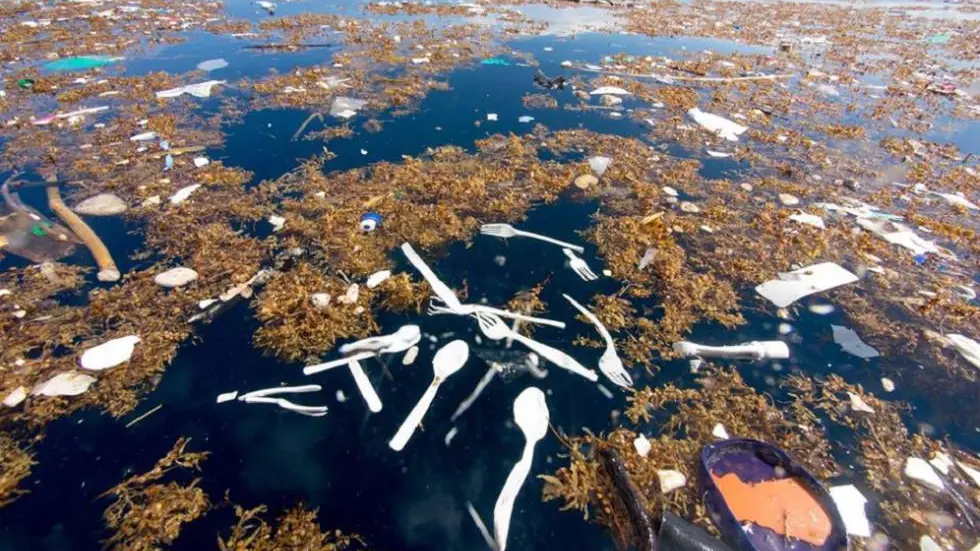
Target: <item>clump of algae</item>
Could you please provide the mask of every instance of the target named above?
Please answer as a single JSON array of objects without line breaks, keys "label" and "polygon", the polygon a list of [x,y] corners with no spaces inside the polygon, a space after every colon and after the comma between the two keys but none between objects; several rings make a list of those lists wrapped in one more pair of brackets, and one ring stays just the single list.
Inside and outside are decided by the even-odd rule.
[{"label": "clump of algae", "polygon": [[175,482],[161,483],[160,479],[177,470],[199,471],[201,463],[208,457],[208,452],[190,452],[185,449],[189,442],[188,438],[180,438],[169,453],[158,461],[150,471],[130,477],[104,493],[102,497],[111,497],[114,501],[103,514],[107,527],[115,533],[104,542],[105,547],[118,551],[157,551],[161,546],[173,543],[179,535],[182,525],[192,521],[206,513],[210,507],[208,497],[198,485],[200,478],[185,484]]},{"label": "clump of algae", "polygon": [[6,506],[29,491],[18,488],[19,483],[30,474],[31,468],[34,464],[33,456],[29,450],[25,449],[14,439],[6,435],[0,435],[0,507]]},{"label": "clump of algae", "polygon": [[350,549],[365,549],[365,544],[357,534],[346,534],[338,530],[322,532],[317,519],[317,510],[308,510],[301,504],[289,510],[279,519],[279,523],[274,529],[260,516],[268,510],[264,505],[247,510],[235,505],[237,521],[227,538],[218,537],[218,548],[222,551],[344,551]]}]

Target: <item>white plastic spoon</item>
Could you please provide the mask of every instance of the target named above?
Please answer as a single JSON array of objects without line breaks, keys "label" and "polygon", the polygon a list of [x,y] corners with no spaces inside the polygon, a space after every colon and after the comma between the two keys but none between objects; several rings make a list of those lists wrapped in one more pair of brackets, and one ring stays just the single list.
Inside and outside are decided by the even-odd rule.
[{"label": "white plastic spoon", "polygon": [[524,435],[525,445],[522,456],[508,476],[494,507],[494,535],[498,551],[504,551],[509,530],[509,526],[516,498],[531,469],[535,444],[546,436],[549,420],[549,414],[544,393],[536,387],[529,387],[518,396],[514,403],[514,411],[515,421]]},{"label": "white plastic spoon", "polygon": [[461,340],[456,340],[449,343],[436,352],[433,362],[434,377],[432,382],[416,405],[410,413],[389,443],[392,450],[401,451],[413,434],[433,401],[439,386],[443,381],[463,367],[469,356],[469,348],[466,342]]}]

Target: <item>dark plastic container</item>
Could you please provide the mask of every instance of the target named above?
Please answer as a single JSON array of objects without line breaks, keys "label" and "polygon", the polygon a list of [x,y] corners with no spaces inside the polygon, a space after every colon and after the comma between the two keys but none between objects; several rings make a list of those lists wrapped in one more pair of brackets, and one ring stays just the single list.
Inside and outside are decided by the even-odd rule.
[{"label": "dark plastic container", "polygon": [[[748,439],[731,439],[708,445],[703,448],[700,457],[699,483],[704,501],[710,515],[726,541],[738,551],[846,551],[848,542],[845,525],[830,495],[817,479],[780,449],[760,441]],[[785,536],[765,527],[752,523],[746,530],[729,507],[711,476],[712,471],[719,477],[732,472],[743,481],[749,484],[783,478],[795,478],[810,494],[821,507],[831,522],[831,533],[822,544],[818,545],[799,539]]]}]

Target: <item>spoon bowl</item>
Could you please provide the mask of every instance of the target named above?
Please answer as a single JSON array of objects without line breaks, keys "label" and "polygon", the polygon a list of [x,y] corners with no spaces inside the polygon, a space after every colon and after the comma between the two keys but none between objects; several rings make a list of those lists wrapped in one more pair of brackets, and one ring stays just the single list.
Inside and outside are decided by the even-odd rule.
[{"label": "spoon bowl", "polygon": [[437,379],[444,380],[456,372],[463,367],[467,361],[469,356],[469,346],[464,340],[454,340],[437,351],[433,360],[433,368],[434,374]]},{"label": "spoon bowl", "polygon": [[549,411],[547,407],[544,393],[536,387],[529,387],[521,393],[515,401],[513,407],[515,421],[528,442],[539,442],[547,434],[549,419]]}]

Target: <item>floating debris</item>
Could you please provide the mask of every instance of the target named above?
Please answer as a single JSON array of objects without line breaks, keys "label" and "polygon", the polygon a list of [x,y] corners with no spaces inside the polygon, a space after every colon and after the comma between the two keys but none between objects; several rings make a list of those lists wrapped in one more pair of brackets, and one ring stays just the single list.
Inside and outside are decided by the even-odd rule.
[{"label": "floating debris", "polygon": [[704,112],[697,108],[692,108],[686,112],[690,118],[696,123],[709,132],[729,141],[738,141],[738,136],[746,132],[749,129],[723,117],[709,113]]},{"label": "floating debris", "polygon": [[929,463],[922,459],[917,457],[909,457],[906,460],[903,472],[908,477],[922,484],[932,490],[938,492],[943,490],[945,486],[942,480]]},{"label": "floating debris", "polygon": [[221,58],[213,59],[200,62],[196,66],[197,69],[209,72],[221,69],[228,67],[229,63],[225,59]]},{"label": "floating debris", "polygon": [[67,372],[61,373],[46,381],[36,386],[32,389],[31,394],[35,396],[39,395],[52,397],[57,396],[76,396],[85,393],[96,380],[96,378],[79,372]]},{"label": "floating debris", "polygon": [[111,368],[121,364],[129,360],[134,352],[135,345],[141,341],[140,337],[135,335],[130,335],[113,339],[84,351],[80,358],[80,364],[83,369],[99,371]]},{"label": "floating debris", "polygon": [[76,205],[73,210],[80,214],[94,216],[111,216],[124,213],[128,208],[127,204],[120,198],[114,194],[104,193],[87,198]]},{"label": "floating debris", "polygon": [[832,324],[833,339],[845,352],[863,359],[868,359],[878,357],[881,355],[877,350],[863,342],[855,331],[846,327]]},{"label": "floating debris", "polygon": [[827,262],[799,269],[791,272],[778,274],[780,279],[768,281],[756,287],[755,291],[778,307],[785,307],[806,296],[858,281],[858,277],[840,266],[832,262]]},{"label": "floating debris", "polygon": [[868,501],[854,485],[846,485],[830,487],[828,491],[835,504],[846,526],[847,534],[867,538],[872,536],[871,525],[865,511],[865,505]]},{"label": "floating debris", "polygon": [[198,273],[193,269],[185,267],[175,267],[156,275],[153,280],[157,285],[168,288],[175,288],[184,286],[198,279]]},{"label": "floating debris", "polygon": [[212,80],[204,82],[188,85],[156,92],[156,97],[161,99],[166,98],[175,98],[187,94],[200,98],[207,98],[211,96],[212,90],[215,86],[224,85],[228,81],[220,80]]},{"label": "floating debris", "polygon": [[674,470],[658,470],[656,473],[659,481],[662,494],[666,494],[685,486],[687,482],[686,476],[681,472]]}]

